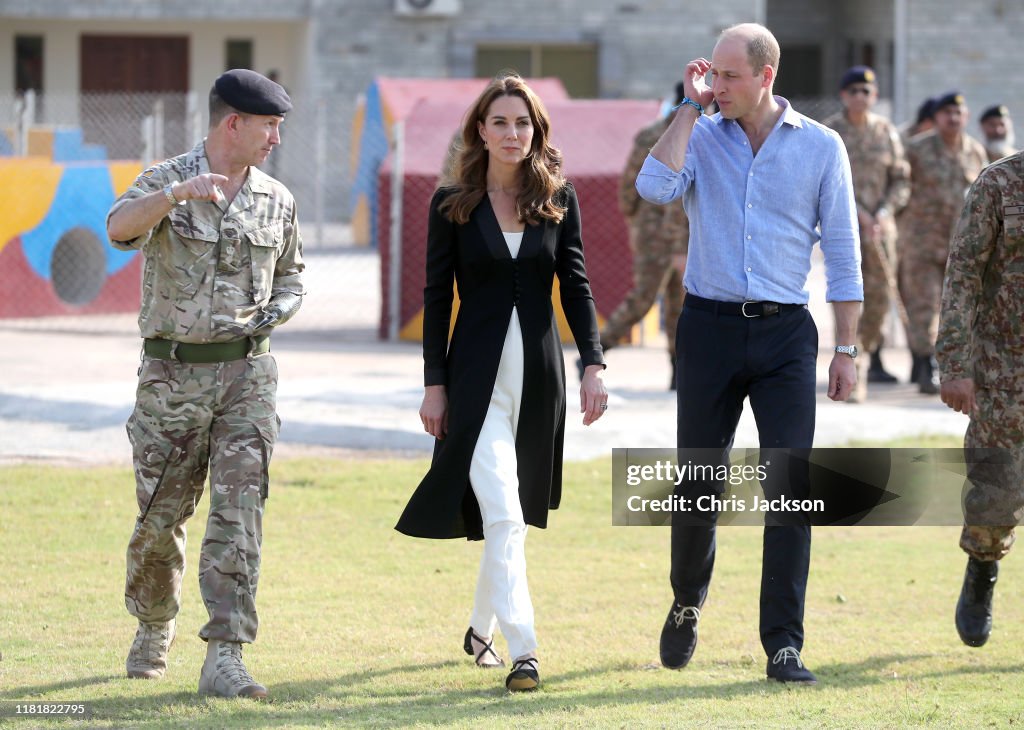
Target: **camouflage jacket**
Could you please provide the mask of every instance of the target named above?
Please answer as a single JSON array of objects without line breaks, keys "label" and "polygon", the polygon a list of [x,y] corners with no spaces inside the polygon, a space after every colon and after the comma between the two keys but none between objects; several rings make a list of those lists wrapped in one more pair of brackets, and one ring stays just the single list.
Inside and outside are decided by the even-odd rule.
[{"label": "camouflage jacket", "polygon": [[[223,203],[193,200],[174,207],[152,230],[133,240],[111,243],[119,249],[141,249],[145,257],[139,325],[143,337],[168,339],[191,343],[225,342],[246,336],[246,325],[275,297],[292,297],[304,294],[301,276],[304,267],[301,254],[302,245],[293,197],[284,185],[252,166],[247,179],[228,207]],[[128,201],[162,190],[167,184],[211,172],[202,141],[189,152],[146,169],[112,207],[107,218]]]},{"label": "camouflage jacket", "polygon": [[1024,386],[1024,154],[1018,153],[988,167],[970,188],[951,245],[943,289],[940,325],[936,351],[942,381],[969,377],[982,387],[1020,391]]},{"label": "camouflage jacket", "polygon": [[[660,244],[659,251],[663,247],[675,253],[686,253],[688,249],[689,231],[688,220],[681,202],[677,201],[666,205],[653,204],[641,198],[636,188],[637,176],[650,150],[665,132],[675,114],[658,120],[640,130],[635,137],[632,149],[620,179],[619,194],[619,205],[630,226],[637,229],[635,239],[638,246],[648,242]],[[653,236],[659,240],[652,241]]]},{"label": "camouflage jacket", "polygon": [[894,125],[882,116],[869,113],[865,126],[857,126],[849,122],[844,111],[822,122],[840,134],[847,149],[852,171],[855,200],[859,211],[873,215],[883,206],[894,216],[905,207],[910,196],[910,166],[905,157],[903,145]]},{"label": "camouflage jacket", "polygon": [[910,200],[900,219],[900,235],[904,251],[936,251],[945,259],[952,227],[960,214],[966,190],[988,163],[986,151],[979,142],[964,134],[960,149],[954,153],[950,151],[936,132],[932,131],[912,138],[907,148],[907,154],[911,167],[912,187]]}]

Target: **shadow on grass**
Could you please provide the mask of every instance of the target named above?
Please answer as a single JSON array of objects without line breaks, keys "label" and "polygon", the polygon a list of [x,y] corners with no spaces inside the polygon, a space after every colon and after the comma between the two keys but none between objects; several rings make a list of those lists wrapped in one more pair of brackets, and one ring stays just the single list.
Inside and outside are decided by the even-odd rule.
[{"label": "shadow on grass", "polygon": [[9,701],[31,699],[45,696],[52,692],[59,692],[104,684],[114,681],[124,675],[98,675],[48,684],[33,685],[20,687],[6,688],[0,691],[0,700]]},{"label": "shadow on grass", "polygon": [[[551,720],[553,713],[642,705],[654,708],[665,703],[738,699],[753,695],[797,692],[794,698],[821,690],[841,691],[894,682],[887,672],[890,664],[932,659],[934,654],[890,654],[856,662],[827,664],[816,668],[821,684],[818,688],[794,688],[765,680],[760,667],[749,664],[717,666],[735,671],[736,681],[709,679],[699,671],[671,672],[625,661],[548,676],[540,692],[512,695],[503,689],[504,671],[482,672],[457,661],[363,669],[326,678],[272,684],[270,688],[273,700],[262,704],[203,698],[190,691],[163,692],[145,696],[89,698],[94,720],[143,728],[168,726],[181,721],[209,721],[215,718],[226,726],[269,727],[296,724],[333,724],[395,728],[418,722],[427,725],[473,722],[485,716],[489,724],[514,725],[532,718]],[[96,676],[88,678],[15,689],[20,696],[37,696],[111,682],[114,692],[120,677]],[[909,672],[898,679],[938,678],[967,674],[1018,674],[1018,665],[996,666],[956,666],[942,671]],[[603,688],[589,691],[579,689],[579,682],[590,679]],[[494,681],[490,687],[481,686],[484,681]],[[444,688],[455,682],[459,688]]]}]

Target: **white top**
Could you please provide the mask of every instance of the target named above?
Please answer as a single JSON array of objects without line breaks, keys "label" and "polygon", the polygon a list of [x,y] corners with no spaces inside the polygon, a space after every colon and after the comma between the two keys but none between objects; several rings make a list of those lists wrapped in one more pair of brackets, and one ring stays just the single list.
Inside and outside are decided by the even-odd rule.
[{"label": "white top", "polygon": [[511,256],[513,259],[517,258],[522,241],[524,231],[516,232],[509,232],[503,231],[503,235]]}]

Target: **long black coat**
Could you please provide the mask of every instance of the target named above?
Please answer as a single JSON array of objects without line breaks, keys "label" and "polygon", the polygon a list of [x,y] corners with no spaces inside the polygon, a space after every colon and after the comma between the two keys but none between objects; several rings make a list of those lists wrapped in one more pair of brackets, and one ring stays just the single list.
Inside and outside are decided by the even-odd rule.
[{"label": "long black coat", "polygon": [[[565,378],[562,350],[551,300],[553,277],[558,274],[562,306],[585,365],[604,364],[594,303],[584,265],[579,207],[574,189],[569,183],[559,192],[559,202],[568,208],[560,224],[527,225],[517,259],[512,259],[487,195],[464,225],[453,224],[437,208],[451,189],[439,189],[431,200],[428,234],[423,340],[426,385],[446,384],[449,410],[447,438],[436,441],[431,468],[413,494],[395,529],[416,537],[482,539],[482,516],[469,482],[470,463],[489,404],[513,307],[517,307],[523,335],[524,383],[516,443],[520,497],[526,524],[545,528],[548,510],[558,508],[561,496],[562,460],[565,414]],[[449,347],[448,342],[453,296],[453,279],[458,285],[460,307]]]}]

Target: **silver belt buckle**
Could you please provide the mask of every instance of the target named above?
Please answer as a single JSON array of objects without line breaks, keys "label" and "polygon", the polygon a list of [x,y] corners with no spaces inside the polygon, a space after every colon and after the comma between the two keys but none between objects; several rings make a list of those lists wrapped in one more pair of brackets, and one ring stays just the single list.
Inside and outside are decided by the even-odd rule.
[{"label": "silver belt buckle", "polygon": [[744,301],[741,306],[741,314],[746,318],[758,318],[762,316],[762,313],[751,314],[746,313],[746,306],[749,304],[762,304],[762,302],[756,301]]}]

